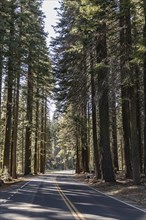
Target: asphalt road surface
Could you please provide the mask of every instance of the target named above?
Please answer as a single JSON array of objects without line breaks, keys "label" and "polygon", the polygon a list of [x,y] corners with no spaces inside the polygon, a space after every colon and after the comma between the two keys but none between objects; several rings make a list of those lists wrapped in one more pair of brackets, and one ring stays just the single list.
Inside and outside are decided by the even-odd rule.
[{"label": "asphalt road surface", "polygon": [[143,210],[134,207],[107,196],[88,186],[73,179],[72,174],[68,172],[58,172],[49,174],[37,176],[27,181],[12,185],[8,188],[0,189],[0,220],[59,220],[102,220],[146,220],[146,212]]}]

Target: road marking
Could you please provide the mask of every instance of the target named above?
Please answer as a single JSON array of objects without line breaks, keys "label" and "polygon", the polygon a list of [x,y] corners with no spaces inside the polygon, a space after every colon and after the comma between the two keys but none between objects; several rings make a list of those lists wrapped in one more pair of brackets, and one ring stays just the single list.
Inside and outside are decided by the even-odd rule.
[{"label": "road marking", "polygon": [[133,205],[123,201],[119,199],[109,195],[98,190],[93,187],[89,186],[88,185],[89,188],[103,195],[113,199],[119,202],[131,207],[136,209],[142,212],[146,213],[146,210],[139,208]]},{"label": "road marking", "polygon": [[61,189],[58,184],[57,182],[56,185],[56,186],[59,193],[63,200],[67,206],[71,213],[74,217],[76,220],[87,220],[85,218],[77,209],[72,203],[66,196]]},{"label": "road marking", "polygon": [[6,198],[8,199],[3,200],[5,199],[1,199],[0,201],[0,205],[4,203],[6,203],[10,200],[11,200],[12,197],[15,197],[13,196],[19,192],[19,190],[23,189],[26,185],[30,183],[30,181],[27,182],[20,187],[14,190],[16,191],[10,193],[13,193],[8,197]]},{"label": "road marking", "polygon": [[85,186],[86,186],[91,189],[103,195],[113,199],[117,201],[119,201],[119,202],[131,207],[136,209],[144,213],[146,213],[146,209],[143,209],[138,207],[131,204],[129,204],[129,203],[119,199],[109,195],[99,190],[95,189],[95,188],[84,183],[79,180],[75,179],[74,180],[74,181],[79,183],[79,182],[83,184]]},{"label": "road marking", "polygon": [[29,181],[27,182],[21,186],[18,190],[22,189],[23,188],[32,181]]}]

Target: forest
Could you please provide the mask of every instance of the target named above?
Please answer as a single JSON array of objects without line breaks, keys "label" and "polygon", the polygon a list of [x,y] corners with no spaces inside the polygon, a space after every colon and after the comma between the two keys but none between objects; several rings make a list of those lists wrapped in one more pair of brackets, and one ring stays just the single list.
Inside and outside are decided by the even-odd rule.
[{"label": "forest", "polygon": [[[44,15],[42,11],[42,0],[1,0],[0,5],[0,130],[0,172],[1,178],[6,169],[12,178],[16,178],[20,174],[26,175],[30,174],[45,173],[45,169],[75,169],[76,173],[94,172],[96,179],[102,179],[106,182],[115,182],[117,173],[122,171],[127,179],[132,179],[134,184],[141,184],[141,176],[146,176],[146,0],[60,0],[60,8],[56,8],[58,16],[58,21],[54,28],[57,37],[52,38],[50,46],[46,44],[47,34],[44,30]],[[56,107],[52,120],[50,116],[50,100],[54,100]]]}]

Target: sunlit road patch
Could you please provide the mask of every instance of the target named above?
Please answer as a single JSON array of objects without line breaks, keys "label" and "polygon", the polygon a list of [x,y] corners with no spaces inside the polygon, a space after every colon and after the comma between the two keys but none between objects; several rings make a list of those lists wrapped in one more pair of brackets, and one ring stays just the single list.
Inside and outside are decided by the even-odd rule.
[{"label": "sunlit road patch", "polygon": [[128,205],[105,195],[89,187],[82,183],[75,181],[72,177],[73,172],[65,172],[65,173],[61,172],[52,173],[35,177],[28,181],[27,182],[15,185],[15,187],[10,186],[8,190],[4,191],[0,190],[0,220],[49,220],[47,219],[53,220],[57,219],[68,220],[146,220],[144,211]]}]

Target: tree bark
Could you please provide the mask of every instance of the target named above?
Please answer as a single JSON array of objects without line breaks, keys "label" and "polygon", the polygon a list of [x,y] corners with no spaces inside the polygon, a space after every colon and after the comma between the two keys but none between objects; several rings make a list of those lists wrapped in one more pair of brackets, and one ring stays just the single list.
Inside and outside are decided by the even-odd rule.
[{"label": "tree bark", "polygon": [[[27,100],[27,108],[26,117],[27,123],[26,127],[25,142],[25,169],[24,174],[27,175],[31,173],[31,142],[32,126],[32,116],[33,94],[33,76],[32,72],[31,63],[29,63],[28,74],[28,79]],[[31,56],[30,54],[29,62],[31,62]]]},{"label": "tree bark", "polygon": [[137,134],[137,118],[136,109],[137,111],[136,104],[136,92],[135,84],[132,88],[131,86],[130,95],[130,110],[131,126],[131,143],[132,159],[132,168],[133,180],[135,184],[140,184],[140,163],[139,152],[139,148]]},{"label": "tree bark", "polygon": [[16,87],[16,96],[14,101],[13,114],[13,126],[12,137],[11,154],[12,155],[11,160],[11,172],[12,178],[16,179],[17,178],[16,169],[17,168],[16,165],[16,156],[17,142],[18,126],[18,122],[19,106],[19,95],[20,79],[20,75],[18,72]]},{"label": "tree bark", "polygon": [[[35,119],[36,124],[35,129],[35,142],[34,157],[34,174],[37,174],[38,172],[39,165],[39,161],[37,160],[39,160],[38,149],[38,133],[39,127],[38,129],[39,125],[39,102],[37,98],[36,102],[36,106]],[[37,95],[39,95],[39,90],[37,87]]]},{"label": "tree bark", "polygon": [[44,117],[44,100],[42,100],[41,109],[41,136],[40,151],[40,172],[43,173],[45,172],[44,167],[45,150],[44,137],[44,122],[45,124]]},{"label": "tree bark", "polygon": [[10,30],[9,48],[8,66],[7,84],[7,100],[6,115],[6,119],[5,136],[4,151],[3,168],[5,165],[9,172],[10,170],[10,157],[11,139],[11,135],[12,117],[12,97],[13,87],[14,69],[14,48],[13,44],[15,32],[14,21],[14,6],[12,1],[11,15]]},{"label": "tree bark", "polygon": [[130,153],[130,135],[131,137],[130,130],[130,123],[129,96],[129,92],[128,85],[125,84],[125,82],[127,83],[126,73],[125,68],[124,69],[126,63],[125,54],[125,34],[124,27],[125,23],[124,8],[124,0],[120,0],[120,37],[121,55],[120,59],[121,83],[121,87],[122,105],[122,118],[123,128],[124,144],[124,148],[125,166],[125,174],[127,178],[131,178],[132,176],[131,156]]},{"label": "tree bark", "polygon": [[94,157],[95,171],[95,175],[99,180],[101,177],[101,171],[99,159],[99,148],[97,138],[97,114],[96,110],[95,93],[96,95],[95,88],[95,79],[94,75],[95,73],[94,69],[93,54],[93,47],[90,53],[90,62],[91,68],[90,72],[91,76],[91,91],[92,107],[92,122],[93,132],[92,130],[93,136],[93,141]]},{"label": "tree bark", "polygon": [[[130,62],[132,58],[132,42],[131,27],[131,23],[130,0],[124,0],[122,3],[122,7],[123,7],[121,11],[124,16],[124,26],[121,27],[124,28],[123,36],[122,36],[124,39],[121,38],[121,43],[124,43],[125,48],[124,53],[122,58],[126,60],[123,61],[125,62],[122,68],[124,70],[124,74],[123,87],[125,87],[126,91],[126,95],[125,100],[126,98],[128,99],[127,108],[127,119],[129,119],[128,124],[129,137],[130,141],[132,168],[132,174],[133,180],[135,184],[139,184],[140,182],[140,169],[139,154],[137,125],[137,105],[136,107],[137,102],[136,97],[137,97],[136,84],[136,77],[134,73],[134,69],[130,63]],[[123,123],[127,123],[127,121],[123,121]],[[121,89],[124,90],[124,88]],[[130,132],[129,130],[130,127]]]},{"label": "tree bark", "polygon": [[101,67],[99,67],[98,72],[98,86],[99,106],[99,111],[100,131],[100,146],[102,153],[102,161],[103,179],[107,182],[113,182],[115,181],[115,177],[113,167],[111,154],[110,147],[110,143],[109,122],[109,101],[108,90],[109,92],[108,83],[108,73],[109,75],[106,58],[107,60],[107,53],[106,32],[106,25],[103,21],[99,29],[99,32],[100,36],[97,42],[97,48],[96,46],[97,56],[97,63],[101,64]]},{"label": "tree bark", "polygon": [[117,137],[117,119],[116,106],[116,102],[115,91],[112,90],[112,101],[111,99],[112,105],[111,103],[112,107],[111,105],[112,111],[112,137],[113,141],[112,145],[113,159],[114,169],[117,171],[119,171],[118,156],[118,152]]},{"label": "tree bark", "polygon": [[[83,105],[81,108],[82,108],[81,121],[82,119],[81,128],[81,134],[82,150],[82,155],[83,171],[85,172],[89,172],[89,157],[88,152],[87,137],[87,122],[86,107],[86,98],[85,99]],[[86,97],[86,94],[85,96]]]},{"label": "tree bark", "polygon": [[145,107],[144,113],[145,117],[144,128],[144,172],[146,175],[146,0],[143,0],[144,10],[144,20],[145,22],[143,30],[143,38],[145,50],[144,55],[143,61],[144,77],[144,109]]}]

